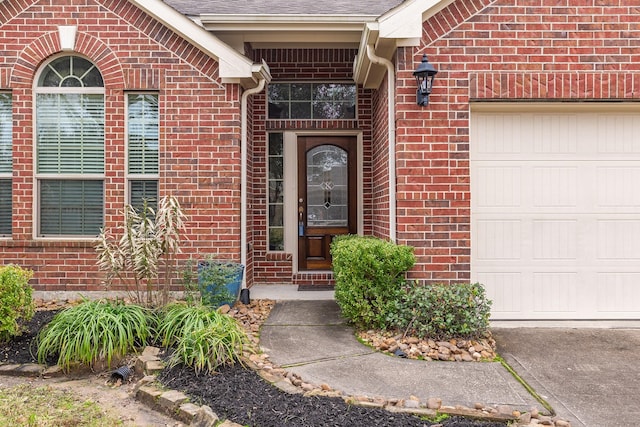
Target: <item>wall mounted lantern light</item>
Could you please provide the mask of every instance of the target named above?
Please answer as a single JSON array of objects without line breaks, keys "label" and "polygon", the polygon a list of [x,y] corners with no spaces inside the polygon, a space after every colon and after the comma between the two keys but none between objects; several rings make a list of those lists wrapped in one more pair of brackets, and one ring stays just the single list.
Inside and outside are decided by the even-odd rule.
[{"label": "wall mounted lantern light", "polygon": [[424,53],[421,63],[413,73],[416,78],[418,88],[417,91],[417,105],[424,106],[428,105],[429,97],[432,91],[434,78],[438,71],[428,62],[427,55]]}]

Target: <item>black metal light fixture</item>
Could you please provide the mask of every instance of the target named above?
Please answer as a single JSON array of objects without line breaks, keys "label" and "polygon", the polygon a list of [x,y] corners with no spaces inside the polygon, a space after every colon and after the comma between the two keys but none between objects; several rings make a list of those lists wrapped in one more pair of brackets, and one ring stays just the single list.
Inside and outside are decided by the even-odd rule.
[{"label": "black metal light fixture", "polygon": [[434,78],[438,71],[428,62],[427,55],[424,53],[421,63],[413,73],[416,78],[418,87],[417,92],[417,105],[424,106],[428,105],[429,97],[432,91]]}]

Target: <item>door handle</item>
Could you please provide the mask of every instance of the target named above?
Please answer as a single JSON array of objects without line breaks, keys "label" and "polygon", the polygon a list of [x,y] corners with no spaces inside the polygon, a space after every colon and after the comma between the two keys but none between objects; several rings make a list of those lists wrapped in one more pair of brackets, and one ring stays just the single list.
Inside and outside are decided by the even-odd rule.
[{"label": "door handle", "polygon": [[299,199],[300,204],[298,208],[299,219],[298,230],[298,234],[300,237],[304,236],[304,208],[302,204],[303,203],[303,199]]}]

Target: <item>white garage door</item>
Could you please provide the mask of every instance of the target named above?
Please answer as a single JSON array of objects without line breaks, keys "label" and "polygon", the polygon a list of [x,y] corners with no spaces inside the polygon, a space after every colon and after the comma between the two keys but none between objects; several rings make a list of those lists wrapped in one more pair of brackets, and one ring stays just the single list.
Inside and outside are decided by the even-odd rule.
[{"label": "white garage door", "polygon": [[472,106],[470,143],[472,212],[472,279],[484,284],[493,303],[492,319],[640,319],[640,109],[622,104],[534,105]]}]

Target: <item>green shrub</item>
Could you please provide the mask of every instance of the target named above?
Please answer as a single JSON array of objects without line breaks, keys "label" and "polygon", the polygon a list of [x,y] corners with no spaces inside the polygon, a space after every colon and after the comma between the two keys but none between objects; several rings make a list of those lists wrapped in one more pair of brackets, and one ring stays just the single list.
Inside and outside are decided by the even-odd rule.
[{"label": "green shrub", "polygon": [[242,329],[233,318],[203,305],[190,305],[175,303],[167,306],[160,315],[158,322],[158,338],[163,347],[172,347],[174,351],[169,361],[169,366],[180,364],[191,367],[198,373],[204,370],[209,373],[213,372],[221,365],[231,365],[240,360],[247,337]]},{"label": "green shrub", "polygon": [[110,367],[113,357],[121,357],[134,350],[147,344],[153,333],[153,317],[151,311],[139,306],[101,300],[97,301],[90,301],[86,300],[80,304],[66,309],[57,314],[38,336],[38,346],[37,355],[39,363],[44,363],[47,357],[58,355],[57,364],[64,369],[70,368],[73,363],[92,364],[103,359]]},{"label": "green shrub", "polygon": [[412,247],[398,245],[371,237],[349,236],[337,236],[333,241],[331,247],[335,284],[335,297],[343,316],[351,322],[358,328],[365,329],[376,328],[385,330],[387,318],[395,306],[395,302],[399,297],[405,282],[405,273],[415,264],[415,258]]},{"label": "green shrub", "polygon": [[32,299],[32,289],[28,282],[32,276],[33,272],[14,265],[9,265],[0,268],[0,342],[5,342],[18,335],[22,332],[21,322],[27,322],[33,317],[35,309],[35,305]]},{"label": "green shrub", "polygon": [[473,284],[437,284],[421,286],[415,286],[408,289],[397,302],[395,311],[391,313],[388,319],[390,326],[404,331],[405,335],[445,340],[452,338],[480,338],[489,329],[489,321],[491,301],[486,298],[484,287],[478,283]]}]

